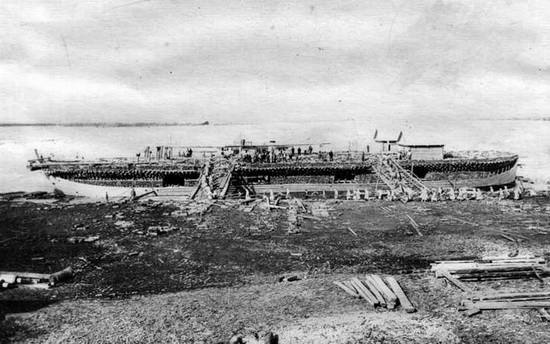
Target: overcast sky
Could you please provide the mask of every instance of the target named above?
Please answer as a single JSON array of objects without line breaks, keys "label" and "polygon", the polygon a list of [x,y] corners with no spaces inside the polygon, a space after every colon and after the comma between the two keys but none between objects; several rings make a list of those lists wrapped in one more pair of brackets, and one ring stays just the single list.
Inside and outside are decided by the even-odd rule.
[{"label": "overcast sky", "polygon": [[431,116],[456,118],[550,116],[550,4],[549,0],[531,1],[414,1],[410,0],[304,1],[245,0],[241,1],[104,0],[2,0],[0,4],[0,118],[2,122],[157,121],[192,122],[202,120],[217,122],[247,122],[265,120],[294,120],[350,118],[410,118]]}]

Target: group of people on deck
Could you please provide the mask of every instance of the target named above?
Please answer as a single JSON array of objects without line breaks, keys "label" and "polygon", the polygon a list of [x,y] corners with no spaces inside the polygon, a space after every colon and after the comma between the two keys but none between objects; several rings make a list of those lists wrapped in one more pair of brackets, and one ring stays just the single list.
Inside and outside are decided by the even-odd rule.
[{"label": "group of people on deck", "polygon": [[[274,147],[270,147],[267,149],[257,150],[252,153],[246,152],[241,158],[244,163],[269,163],[286,162],[297,161],[301,159],[301,157],[311,156],[314,154],[312,145],[305,149],[299,146],[297,147],[290,147],[290,149],[277,149]],[[325,161],[333,161],[334,157],[332,150],[328,152],[319,151],[317,154],[318,159]],[[226,154],[222,150],[222,156],[228,158],[231,156]]]}]

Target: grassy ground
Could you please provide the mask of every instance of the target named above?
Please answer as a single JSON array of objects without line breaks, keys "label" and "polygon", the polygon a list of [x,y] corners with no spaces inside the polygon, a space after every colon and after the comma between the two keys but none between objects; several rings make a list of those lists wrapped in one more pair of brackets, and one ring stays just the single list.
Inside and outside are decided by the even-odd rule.
[{"label": "grassy ground", "polygon": [[[288,234],[288,211],[281,209],[267,210],[259,207],[249,213],[237,209],[238,205],[232,202],[219,202],[204,213],[180,216],[193,210],[194,205],[151,202],[136,204],[44,204],[4,202],[0,204],[0,270],[44,272],[48,273],[71,266],[78,272],[73,282],[45,291],[8,290],[0,293],[0,313],[7,314],[0,326],[0,342],[49,343],[150,343],[165,342],[206,343],[226,341],[235,333],[275,332],[283,343],[484,343],[549,342],[550,333],[534,311],[490,311],[468,319],[457,310],[461,295],[459,290],[436,279],[427,269],[434,260],[480,257],[490,255],[506,256],[510,252],[545,255],[550,238],[550,207],[546,196],[517,201],[501,201],[420,203],[378,202],[328,202],[330,217],[318,220],[303,218],[297,234]],[[345,280],[365,273],[391,274],[398,278],[419,311],[413,315],[401,311],[373,310],[360,300],[349,297],[331,283],[336,280]],[[470,283],[476,289],[539,290],[546,286],[535,280]],[[179,229],[159,236],[144,235],[149,226],[174,226]],[[96,242],[70,243],[67,238],[100,236]],[[529,239],[510,243],[501,233],[520,234]],[[297,275],[302,279],[295,282],[277,282],[282,275]],[[405,213],[419,222],[423,237],[417,234]],[[314,201],[307,201],[305,206],[310,209]]]}]

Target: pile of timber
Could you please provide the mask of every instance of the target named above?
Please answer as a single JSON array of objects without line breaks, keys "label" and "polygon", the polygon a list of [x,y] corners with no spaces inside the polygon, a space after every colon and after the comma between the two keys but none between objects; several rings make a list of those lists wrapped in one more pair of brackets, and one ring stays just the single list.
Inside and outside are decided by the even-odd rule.
[{"label": "pile of timber", "polygon": [[460,310],[466,311],[468,316],[471,316],[479,313],[483,310],[517,309],[536,309],[540,312],[543,319],[550,322],[550,315],[547,313],[546,308],[550,308],[550,291],[528,292],[520,292],[512,293],[496,292],[487,292],[470,295],[467,299],[462,300]]},{"label": "pile of timber", "polygon": [[0,290],[17,287],[24,287],[44,289],[55,286],[62,282],[72,279],[74,275],[73,268],[69,267],[53,274],[47,274],[24,272],[10,272],[0,271]]},{"label": "pile of timber", "polygon": [[550,270],[546,265],[544,258],[538,257],[526,257],[504,258],[487,257],[480,260],[448,261],[440,261],[432,264],[431,270],[434,271],[437,277],[444,277],[461,289],[466,292],[471,292],[470,288],[464,285],[463,281],[476,281],[527,278],[536,278],[540,279],[550,275]]},{"label": "pile of timber", "polygon": [[363,298],[371,307],[384,307],[388,309],[394,309],[399,303],[406,312],[411,313],[415,312],[416,310],[395,278],[391,276],[386,277],[385,281],[378,275],[366,275],[363,281],[358,278],[353,278],[348,281],[344,281],[340,282],[336,281],[333,283],[353,297]]}]

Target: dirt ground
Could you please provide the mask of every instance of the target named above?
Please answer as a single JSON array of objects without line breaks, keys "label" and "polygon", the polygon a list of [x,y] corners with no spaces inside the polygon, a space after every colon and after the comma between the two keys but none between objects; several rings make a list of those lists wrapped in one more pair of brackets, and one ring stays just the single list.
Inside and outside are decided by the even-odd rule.
[{"label": "dirt ground", "polygon": [[[534,343],[550,342],[550,331],[537,312],[528,310],[490,311],[469,318],[457,310],[461,297],[460,290],[437,279],[429,271],[430,263],[437,260],[468,259],[512,254],[545,256],[550,242],[550,202],[546,195],[519,200],[419,203],[312,200],[303,201],[307,214],[299,206],[297,226],[289,220],[289,209],[270,209],[259,203],[250,212],[236,201],[219,201],[214,204],[151,200],[134,203],[27,202],[5,201],[0,203],[0,271],[22,271],[50,273],[72,266],[76,273],[74,280],[48,290],[11,289],[0,292],[0,343],[211,343],[226,342],[233,334],[276,333],[282,343]],[[332,283],[366,274],[395,275],[417,309],[417,313],[371,309],[361,300],[350,297]],[[535,279],[467,283],[477,290],[548,290],[545,284]],[[328,209],[328,217],[312,216],[311,210],[320,204]],[[299,276],[298,282],[279,282],[282,276]],[[419,223],[420,237],[406,214]],[[280,201],[279,206],[289,208],[288,202]],[[501,234],[518,239],[513,242]]]}]

